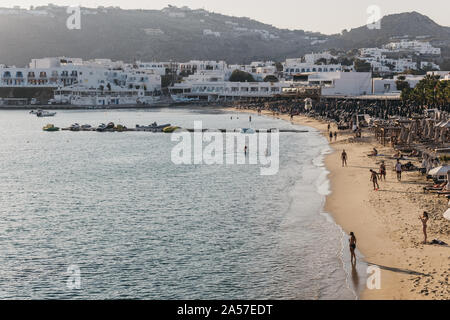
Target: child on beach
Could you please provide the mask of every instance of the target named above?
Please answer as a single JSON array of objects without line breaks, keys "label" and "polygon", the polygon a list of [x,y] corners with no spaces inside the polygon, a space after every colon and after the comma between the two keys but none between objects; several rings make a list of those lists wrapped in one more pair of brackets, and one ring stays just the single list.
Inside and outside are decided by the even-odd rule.
[{"label": "child on beach", "polygon": [[351,261],[352,265],[354,262],[356,265],[356,256],[355,252],[356,248],[356,243],[357,241],[355,236],[353,232],[350,232],[349,247],[351,255]]},{"label": "child on beach", "polygon": [[421,221],[423,226],[424,240],[423,244],[426,244],[427,242],[427,222],[429,218],[428,213],[424,211],[423,216],[419,216],[419,218]]},{"label": "child on beach", "polygon": [[401,181],[402,170],[402,166],[399,160],[397,160],[397,162],[395,166],[396,171],[397,175],[397,180],[400,181]]},{"label": "child on beach", "polygon": [[342,165],[342,167],[347,166],[347,154],[345,150],[344,149],[341,155]]},{"label": "child on beach", "polygon": [[375,191],[378,191],[379,187],[378,180],[378,172],[377,174],[374,170],[370,169],[371,175],[370,181],[374,182],[373,183],[373,186]]}]

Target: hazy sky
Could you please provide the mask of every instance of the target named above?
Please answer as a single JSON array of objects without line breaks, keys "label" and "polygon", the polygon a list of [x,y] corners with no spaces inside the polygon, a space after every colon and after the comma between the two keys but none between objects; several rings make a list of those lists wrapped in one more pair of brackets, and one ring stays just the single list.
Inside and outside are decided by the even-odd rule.
[{"label": "hazy sky", "polygon": [[27,8],[31,5],[41,5],[51,3],[62,5],[79,5],[87,7],[108,6],[119,6],[124,9],[138,8],[143,9],[161,9],[169,4],[177,6],[187,6],[192,9],[203,8],[213,12],[236,16],[246,16],[281,28],[302,29],[309,31],[318,31],[329,34],[340,32],[344,29],[348,29],[366,24],[369,16],[366,9],[371,5],[378,5],[382,15],[410,11],[417,11],[428,16],[441,25],[450,26],[450,0],[318,0],[310,0],[306,1],[296,0],[161,0],[151,0],[147,1],[139,0],[54,0],[11,0],[0,0],[0,7],[10,7],[17,5]]}]

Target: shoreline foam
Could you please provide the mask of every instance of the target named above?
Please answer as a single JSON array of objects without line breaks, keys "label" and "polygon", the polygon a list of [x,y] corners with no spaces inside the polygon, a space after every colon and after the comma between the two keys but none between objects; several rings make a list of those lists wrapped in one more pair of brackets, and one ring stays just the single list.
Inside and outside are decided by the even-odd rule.
[{"label": "shoreline foam", "polygon": [[[360,299],[450,299],[449,277],[450,248],[446,247],[420,244],[423,237],[418,216],[425,210],[433,212],[429,225],[429,239],[438,238],[450,244],[449,224],[439,218],[448,206],[444,200],[432,195],[422,194],[421,189],[425,181],[415,172],[404,172],[404,182],[398,183],[394,177],[392,160],[386,161],[388,168],[388,180],[380,183],[380,192],[373,191],[368,172],[370,168],[377,170],[377,161],[366,156],[374,145],[385,154],[394,152],[391,148],[379,146],[372,136],[365,133],[360,141],[354,142],[348,140],[353,137],[348,133],[339,132],[337,141],[328,143],[333,151],[324,156],[332,193],[326,196],[324,211],[329,214],[346,235],[351,231],[355,232],[358,240],[358,248],[368,264],[378,266],[381,272],[381,289],[370,290],[366,288],[360,295]],[[327,123],[302,116],[296,116],[291,123],[315,128],[327,138]],[[339,149],[346,149],[349,156],[349,167],[341,168]],[[256,113],[252,110],[226,108],[230,111]],[[279,115],[277,118],[289,121],[289,115]],[[272,116],[269,112],[263,110],[263,115]],[[346,240],[343,234],[343,246],[345,247]],[[338,131],[333,125],[332,131]]]}]

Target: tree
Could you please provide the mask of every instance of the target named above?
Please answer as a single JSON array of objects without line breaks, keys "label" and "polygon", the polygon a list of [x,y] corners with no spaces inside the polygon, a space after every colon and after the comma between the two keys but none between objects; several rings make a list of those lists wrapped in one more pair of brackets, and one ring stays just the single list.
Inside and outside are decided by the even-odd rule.
[{"label": "tree", "polygon": [[277,82],[279,81],[277,77],[273,75],[269,75],[265,77],[263,81],[266,82]]},{"label": "tree", "polygon": [[255,80],[251,74],[240,70],[234,70],[231,75],[229,79],[230,82],[255,82]]},{"label": "tree", "polygon": [[276,62],[275,65],[276,69],[278,72],[282,72],[283,70],[283,66],[281,62]]},{"label": "tree", "polygon": [[322,58],[318,59],[315,63],[315,64],[320,65],[326,65],[327,63],[327,59],[325,58]]},{"label": "tree", "polygon": [[356,73],[357,72],[370,72],[371,70],[371,64],[365,61],[359,59],[355,59],[354,64]]}]

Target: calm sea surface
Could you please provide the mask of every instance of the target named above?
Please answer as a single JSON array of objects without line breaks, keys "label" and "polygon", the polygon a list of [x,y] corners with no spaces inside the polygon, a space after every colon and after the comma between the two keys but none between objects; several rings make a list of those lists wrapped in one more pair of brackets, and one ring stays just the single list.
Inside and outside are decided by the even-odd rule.
[{"label": "calm sea surface", "polygon": [[[75,123],[96,125],[111,121],[133,127],[137,124],[166,123],[192,128],[194,121],[202,120],[204,128],[302,128],[283,121],[254,115],[250,125],[248,115],[215,111],[211,109],[175,109],[110,111],[59,111],[54,118],[39,118],[24,111],[0,111],[0,298],[65,299],[89,298],[96,299],[134,298],[143,299],[355,299],[355,287],[361,286],[363,271],[343,268],[348,264],[346,237],[322,209],[328,185],[322,159],[329,148],[325,139],[312,129],[307,133],[280,133],[280,169],[278,175],[260,176],[260,165],[176,165],[171,162],[171,151],[176,143],[171,141],[170,135],[139,132],[115,133],[80,132],[43,132],[42,127],[49,122],[61,127]],[[71,289],[69,266],[80,269],[80,289]]]}]

